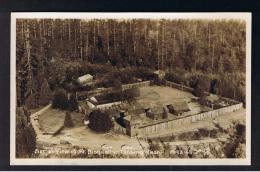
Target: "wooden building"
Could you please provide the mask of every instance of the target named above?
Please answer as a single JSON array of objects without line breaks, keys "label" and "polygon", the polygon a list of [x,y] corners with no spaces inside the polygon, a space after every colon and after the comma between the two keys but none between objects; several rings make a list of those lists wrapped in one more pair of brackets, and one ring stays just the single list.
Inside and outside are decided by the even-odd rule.
[{"label": "wooden building", "polygon": [[84,75],[78,78],[77,80],[80,85],[83,86],[90,84],[93,80],[93,76],[89,74],[85,74],[87,75]]}]

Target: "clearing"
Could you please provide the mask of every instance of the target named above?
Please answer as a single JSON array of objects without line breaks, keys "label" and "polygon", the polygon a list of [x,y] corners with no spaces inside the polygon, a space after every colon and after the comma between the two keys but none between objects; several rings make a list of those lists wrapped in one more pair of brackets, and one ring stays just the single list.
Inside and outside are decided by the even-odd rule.
[{"label": "clearing", "polygon": [[150,86],[148,87],[141,87],[140,90],[140,97],[137,98],[137,102],[144,106],[152,106],[167,105],[176,102],[180,101],[184,101],[188,102],[191,98],[195,98],[191,93],[183,91],[173,88],[165,86]]},{"label": "clearing", "polygon": [[[64,111],[57,109],[50,108],[40,115],[39,116],[39,127],[43,132],[48,133],[53,133],[55,132],[63,126],[66,113],[66,111]],[[82,126],[84,125],[84,115],[81,113],[74,112],[70,112],[73,123],[75,127]]]}]

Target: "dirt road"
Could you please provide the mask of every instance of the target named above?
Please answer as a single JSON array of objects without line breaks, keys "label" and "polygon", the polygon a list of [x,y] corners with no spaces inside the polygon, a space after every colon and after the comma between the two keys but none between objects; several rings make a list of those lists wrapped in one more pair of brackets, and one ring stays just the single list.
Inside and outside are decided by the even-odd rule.
[{"label": "dirt road", "polygon": [[33,127],[36,133],[37,137],[41,136],[42,134],[42,132],[39,127],[38,117],[48,109],[51,107],[51,104],[49,104],[40,110],[30,115],[30,120]]}]

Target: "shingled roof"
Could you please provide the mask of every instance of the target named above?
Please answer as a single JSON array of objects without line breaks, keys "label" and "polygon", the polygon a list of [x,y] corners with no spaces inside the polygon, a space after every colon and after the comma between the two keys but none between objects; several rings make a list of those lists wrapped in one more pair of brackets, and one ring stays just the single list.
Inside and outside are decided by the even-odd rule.
[{"label": "shingled roof", "polygon": [[211,94],[205,98],[207,99],[205,100],[211,101],[209,102],[213,103],[219,100],[219,97],[217,95]]},{"label": "shingled roof", "polygon": [[153,72],[154,74],[159,75],[165,75],[165,72],[161,70],[157,70]]},{"label": "shingled roof", "polygon": [[87,75],[80,76],[78,79],[78,80],[80,83],[85,82],[89,80],[92,80],[93,78],[93,76],[89,74],[85,74]]},{"label": "shingled roof", "polygon": [[142,121],[141,117],[138,115],[128,115],[125,117],[123,118],[128,121],[132,124],[133,123],[137,123]]},{"label": "shingled roof", "polygon": [[160,114],[164,112],[163,107],[154,107],[149,110],[149,111],[155,114]]},{"label": "shingled roof", "polygon": [[187,103],[185,102],[174,102],[176,103],[171,103],[173,104],[166,106],[169,108],[167,109],[172,109],[178,114],[184,112],[190,111],[190,109]]}]

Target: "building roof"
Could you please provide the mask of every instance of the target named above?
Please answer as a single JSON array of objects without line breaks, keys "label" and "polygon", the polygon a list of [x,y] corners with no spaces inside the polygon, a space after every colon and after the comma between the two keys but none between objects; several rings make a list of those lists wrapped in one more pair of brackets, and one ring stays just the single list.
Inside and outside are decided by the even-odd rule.
[{"label": "building roof", "polygon": [[176,102],[168,106],[168,108],[172,108],[173,107],[176,112],[185,111],[189,111],[190,109],[187,103],[185,102]]},{"label": "building roof", "polygon": [[164,75],[165,73],[165,72],[161,70],[157,70],[153,72],[154,74],[159,75]]},{"label": "building roof", "polygon": [[210,95],[206,97],[206,100],[210,101],[211,103],[215,102],[219,100],[219,97],[217,95],[211,94]]},{"label": "building roof", "polygon": [[97,103],[98,102],[97,99],[93,96],[94,97],[90,97],[90,100]]},{"label": "building roof", "polygon": [[123,118],[131,123],[141,122],[142,120],[140,116],[138,115],[128,115],[125,117]]},{"label": "building roof", "polygon": [[131,115],[128,115],[124,117],[125,120],[130,121],[131,119]]},{"label": "building roof", "polygon": [[81,108],[85,109],[89,109],[89,108],[86,102],[84,101],[79,101],[78,103]]},{"label": "building roof", "polygon": [[163,110],[165,113],[169,113],[169,109],[165,106],[163,106]]},{"label": "building roof", "polygon": [[87,75],[80,76],[78,79],[79,82],[83,82],[87,80],[93,79],[93,76],[89,74],[85,74]]},{"label": "building roof", "polygon": [[154,107],[149,110],[149,111],[155,114],[160,114],[164,112],[163,107]]}]

